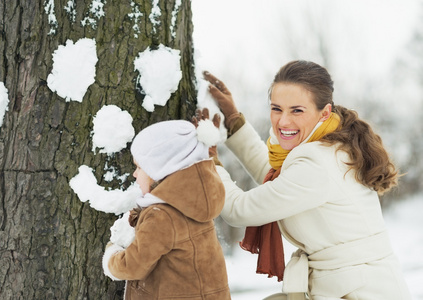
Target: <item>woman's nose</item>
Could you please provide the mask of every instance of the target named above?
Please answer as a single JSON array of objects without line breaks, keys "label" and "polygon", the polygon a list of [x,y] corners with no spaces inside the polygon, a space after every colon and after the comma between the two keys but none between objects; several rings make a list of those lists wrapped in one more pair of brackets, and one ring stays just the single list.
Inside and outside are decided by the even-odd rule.
[{"label": "woman's nose", "polygon": [[278,123],[280,127],[284,127],[288,126],[291,122],[290,117],[287,115],[283,113],[284,114],[281,114],[280,118]]}]

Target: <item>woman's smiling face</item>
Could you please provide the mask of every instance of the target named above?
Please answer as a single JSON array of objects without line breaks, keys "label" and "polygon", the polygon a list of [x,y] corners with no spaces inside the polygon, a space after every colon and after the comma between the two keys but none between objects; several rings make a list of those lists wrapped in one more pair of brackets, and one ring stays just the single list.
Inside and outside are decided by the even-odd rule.
[{"label": "woman's smiling face", "polygon": [[286,150],[291,150],[306,139],[319,121],[324,121],[330,116],[331,110],[330,104],[326,105],[322,111],[318,110],[314,102],[312,93],[298,84],[284,83],[278,83],[273,86],[271,93],[271,120],[273,131],[277,138],[281,147]]}]

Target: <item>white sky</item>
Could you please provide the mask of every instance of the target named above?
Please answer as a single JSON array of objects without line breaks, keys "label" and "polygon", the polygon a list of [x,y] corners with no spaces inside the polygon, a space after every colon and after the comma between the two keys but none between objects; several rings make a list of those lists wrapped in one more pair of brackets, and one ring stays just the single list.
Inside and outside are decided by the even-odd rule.
[{"label": "white sky", "polygon": [[[208,70],[225,81],[235,96],[243,96],[244,90],[248,89],[249,93],[265,93],[274,75],[281,66],[293,59],[311,60],[324,65],[328,68],[335,81],[335,94],[341,90],[343,94],[351,95],[357,91],[356,81],[363,85],[370,81],[381,80],[390,75],[389,71],[396,59],[400,56],[412,35],[418,19],[418,12],[423,9],[420,0],[294,0],[266,0],[262,1],[244,0],[192,0],[194,31],[194,40],[197,58],[197,67]],[[326,65],[319,53],[318,40],[320,36],[328,47],[330,64]]]},{"label": "white sky", "polygon": [[[266,133],[270,125],[267,92],[275,74],[281,66],[294,59],[310,60],[327,67],[335,83],[334,103],[357,110],[361,115],[366,108],[361,101],[370,99],[385,104],[400,123],[407,124],[417,116],[410,117],[410,107],[414,107],[416,112],[420,110],[422,94],[420,86],[412,76],[412,70],[401,70],[401,74],[391,71],[399,59],[407,56],[407,44],[413,35],[423,9],[423,0],[265,0],[261,1],[245,0],[192,0],[194,31],[194,45],[196,52],[196,63],[197,71],[208,70],[225,82],[231,92],[238,107],[261,134]],[[326,45],[327,64],[321,54],[320,44]]]},{"label": "white sky", "polygon": [[[196,48],[200,50],[203,63],[210,68],[215,68],[225,62],[228,56],[252,66],[263,66],[263,62],[270,58],[275,65],[275,69],[279,68],[277,54],[289,57],[289,40],[302,41],[300,45],[307,45],[312,48],[306,41],[316,36],[313,30],[318,31],[324,30],[331,45],[335,45],[337,51],[336,56],[341,58],[339,63],[367,60],[374,66],[378,69],[382,68],[399,50],[409,38],[416,21],[420,0],[318,0],[265,0],[260,2],[251,0],[193,0],[194,39]],[[305,56],[310,56],[306,49],[297,50]],[[314,26],[310,26],[310,22],[315,22]]]}]

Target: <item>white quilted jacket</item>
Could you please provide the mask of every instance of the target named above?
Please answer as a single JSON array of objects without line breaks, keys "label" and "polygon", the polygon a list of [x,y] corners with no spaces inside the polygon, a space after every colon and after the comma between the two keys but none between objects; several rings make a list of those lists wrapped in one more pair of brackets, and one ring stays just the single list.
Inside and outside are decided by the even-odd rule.
[{"label": "white quilted jacket", "polygon": [[277,221],[284,237],[299,248],[294,259],[287,266],[284,277],[284,293],[308,292],[311,299],[315,299],[406,300],[411,298],[402,276],[400,266],[392,251],[382,214],[377,193],[354,180],[354,171],[347,172],[348,155],[341,151],[336,152],[334,146],[327,147],[318,142],[305,143],[293,149],[284,162],[280,176],[273,181],[261,184],[269,168],[267,147],[248,122],[227,140],[226,144],[242,163],[246,169],[259,185],[248,191],[244,191],[237,187],[224,168],[218,166],[218,172],[225,186],[226,194],[225,204],[221,215],[232,226],[256,226]]}]

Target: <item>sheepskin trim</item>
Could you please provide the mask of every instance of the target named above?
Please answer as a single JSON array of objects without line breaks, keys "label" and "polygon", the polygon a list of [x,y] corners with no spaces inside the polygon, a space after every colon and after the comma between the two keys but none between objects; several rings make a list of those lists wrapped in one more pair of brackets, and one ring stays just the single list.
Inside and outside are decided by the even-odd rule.
[{"label": "sheepskin trim", "polygon": [[119,281],[124,280],[113,276],[108,266],[109,261],[113,255],[117,254],[119,252],[124,250],[124,248],[118,245],[112,244],[111,246],[107,247],[103,256],[102,262],[104,274],[110,278],[115,281]]}]

